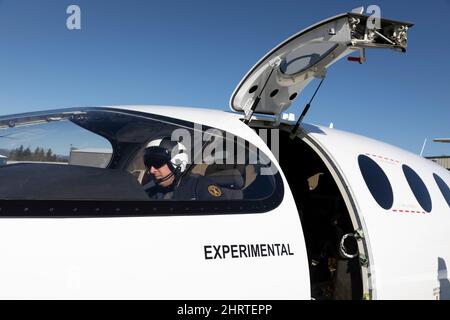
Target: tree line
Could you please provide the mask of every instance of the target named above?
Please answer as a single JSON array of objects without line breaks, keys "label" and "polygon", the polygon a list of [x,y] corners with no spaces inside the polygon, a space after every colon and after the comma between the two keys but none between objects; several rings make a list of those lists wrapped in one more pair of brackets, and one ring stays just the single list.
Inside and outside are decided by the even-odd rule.
[{"label": "tree line", "polygon": [[64,162],[66,159],[53,153],[52,148],[46,149],[40,147],[36,147],[33,152],[29,147],[25,148],[22,144],[21,146],[14,149],[10,151],[8,156],[9,160],[16,161],[28,161],[51,162]]}]

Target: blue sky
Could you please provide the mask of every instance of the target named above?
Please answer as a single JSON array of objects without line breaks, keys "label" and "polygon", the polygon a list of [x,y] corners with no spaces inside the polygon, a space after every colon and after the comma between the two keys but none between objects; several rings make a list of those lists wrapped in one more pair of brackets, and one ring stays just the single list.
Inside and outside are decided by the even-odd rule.
[{"label": "blue sky", "polygon": [[[276,2],[256,1],[168,1],[44,0],[40,1],[0,0],[0,115],[66,107],[129,104],[153,104],[207,107],[228,110],[229,97],[240,80],[265,53],[291,35],[320,20],[359,6],[380,5],[382,17],[412,22],[416,26],[409,31],[408,51],[404,54],[383,50],[368,50],[366,63],[361,65],[343,60],[333,65],[305,121],[325,125],[333,121],[335,128],[362,134],[419,153],[425,138],[429,138],[424,155],[437,155],[450,154],[450,144],[431,143],[431,138],[450,137],[450,61],[446,58],[450,47],[450,0],[440,0],[423,2],[401,1],[280,1]],[[71,3],[81,7],[81,30],[69,31],[66,27],[66,9]],[[315,88],[310,87],[297,99],[290,111],[299,114]]]}]

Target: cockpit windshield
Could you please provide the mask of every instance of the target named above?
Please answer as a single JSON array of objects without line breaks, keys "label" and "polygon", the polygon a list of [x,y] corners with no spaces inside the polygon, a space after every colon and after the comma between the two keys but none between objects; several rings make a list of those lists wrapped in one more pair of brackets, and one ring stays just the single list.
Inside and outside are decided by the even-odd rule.
[{"label": "cockpit windshield", "polygon": [[[193,123],[151,114],[108,108],[83,108],[83,109],[40,114],[19,115],[0,118],[0,153],[5,160],[0,167],[0,201],[97,201],[138,203],[181,202],[258,202],[271,201],[283,194],[276,191],[280,183],[278,171],[268,157],[250,143],[225,131]],[[154,150],[160,152],[158,161],[145,162]],[[160,156],[167,152],[167,159]]]}]

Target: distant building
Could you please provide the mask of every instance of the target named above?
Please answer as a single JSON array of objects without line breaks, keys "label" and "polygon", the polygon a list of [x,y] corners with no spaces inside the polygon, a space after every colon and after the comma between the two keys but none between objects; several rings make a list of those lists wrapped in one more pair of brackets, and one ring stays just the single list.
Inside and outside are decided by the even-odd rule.
[{"label": "distant building", "polygon": [[435,162],[448,170],[450,170],[450,156],[428,156],[430,157],[425,157],[428,159],[434,162]]},{"label": "distant building", "polygon": [[7,164],[7,162],[8,158],[6,156],[0,155],[0,166],[3,166]]},{"label": "distant building", "polygon": [[104,149],[90,148],[88,149],[71,149],[70,153],[69,162],[70,165],[76,165],[93,167],[104,168],[108,165],[111,159],[112,155],[112,149]]}]

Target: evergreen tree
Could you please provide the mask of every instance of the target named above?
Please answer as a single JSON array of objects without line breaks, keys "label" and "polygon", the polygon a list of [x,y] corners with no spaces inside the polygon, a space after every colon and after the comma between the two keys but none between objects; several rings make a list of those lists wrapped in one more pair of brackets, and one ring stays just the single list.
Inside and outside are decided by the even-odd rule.
[{"label": "evergreen tree", "polygon": [[38,156],[37,161],[46,161],[45,157],[45,153],[44,148],[40,148],[39,153],[38,151]]},{"label": "evergreen tree", "polygon": [[54,162],[53,156],[51,148],[50,147],[47,151],[47,152],[45,156],[46,161],[52,161]]},{"label": "evergreen tree", "polygon": [[37,160],[38,158],[39,153],[40,149],[41,148],[37,147],[36,148],[33,153],[32,156],[32,158]]},{"label": "evergreen tree", "polygon": [[15,160],[16,158],[16,149],[14,149],[10,151],[8,157],[10,160]]},{"label": "evergreen tree", "polygon": [[28,161],[32,160],[32,155],[31,151],[29,147],[27,147],[23,152],[23,156],[22,156],[24,161]]},{"label": "evergreen tree", "polygon": [[23,159],[24,148],[22,144],[18,149],[17,152],[17,160],[22,161],[20,160],[24,160]]}]

